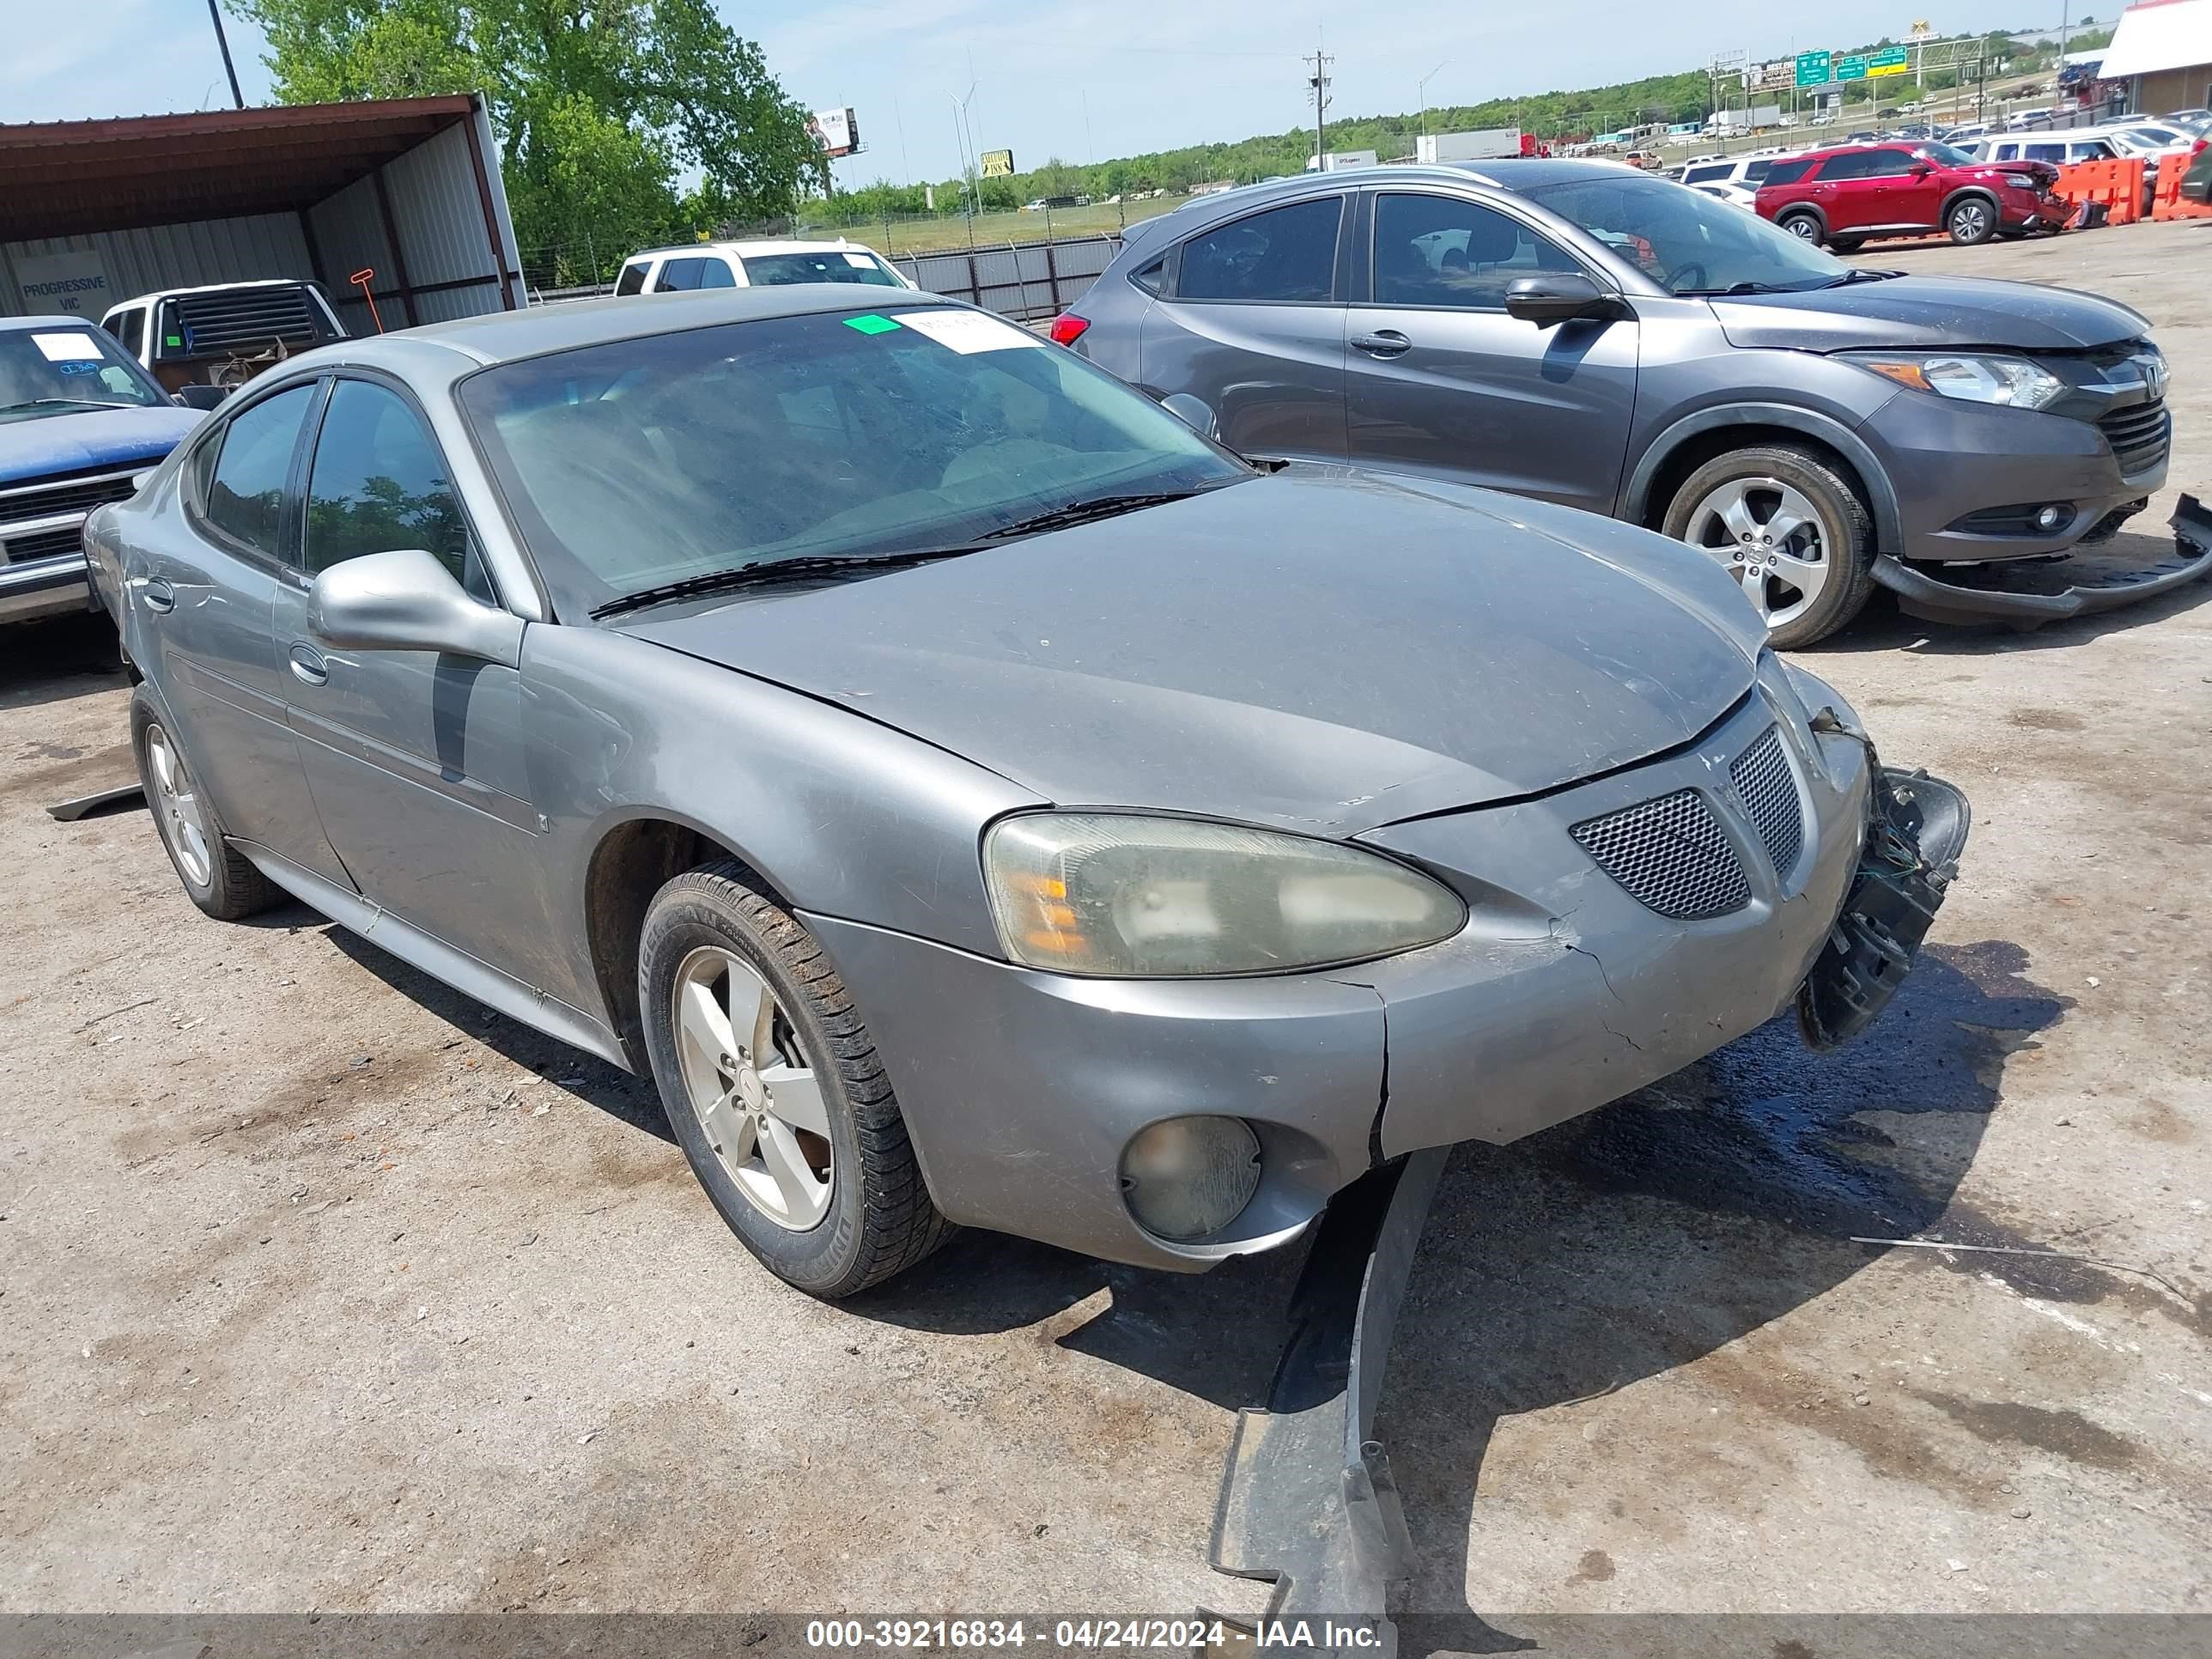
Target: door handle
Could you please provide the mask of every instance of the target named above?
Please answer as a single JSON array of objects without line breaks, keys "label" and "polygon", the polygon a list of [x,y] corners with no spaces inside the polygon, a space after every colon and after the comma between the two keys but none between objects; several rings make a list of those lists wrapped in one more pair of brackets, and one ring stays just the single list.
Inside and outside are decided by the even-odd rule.
[{"label": "door handle", "polygon": [[148,610],[159,613],[167,613],[173,611],[175,604],[174,590],[167,580],[155,578],[146,580],[139,587],[142,602]]},{"label": "door handle", "polygon": [[289,667],[294,676],[307,684],[319,686],[327,684],[329,677],[327,661],[320,652],[305,642],[295,642],[289,650]]},{"label": "door handle", "polygon": [[1407,336],[1395,330],[1383,329],[1371,333],[1351,337],[1349,343],[1355,348],[1378,357],[1394,357],[1403,354],[1410,349],[1412,343]]}]

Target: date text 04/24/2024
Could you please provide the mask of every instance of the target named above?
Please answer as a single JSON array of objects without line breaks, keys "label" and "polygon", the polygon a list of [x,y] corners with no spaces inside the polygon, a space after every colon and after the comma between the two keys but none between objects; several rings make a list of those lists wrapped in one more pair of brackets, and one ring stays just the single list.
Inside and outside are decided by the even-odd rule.
[{"label": "date text 04/24/2024", "polygon": [[1014,1617],[898,1619],[854,1617],[808,1620],[805,1629],[806,1646],[821,1651],[1038,1650],[1047,1654],[1114,1651],[1188,1653],[1246,1647],[1265,1650],[1347,1651],[1382,1648],[1383,1637],[1375,1621],[1363,1620],[1263,1619],[1249,1630],[1217,1617],[1178,1618],[1129,1616],[1041,1619]]}]

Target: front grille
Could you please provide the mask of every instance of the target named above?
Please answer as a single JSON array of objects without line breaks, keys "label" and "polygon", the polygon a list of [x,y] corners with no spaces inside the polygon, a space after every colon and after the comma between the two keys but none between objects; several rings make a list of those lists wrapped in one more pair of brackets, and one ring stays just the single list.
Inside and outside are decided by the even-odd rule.
[{"label": "front grille", "polygon": [[127,500],[135,493],[131,472],[15,489],[0,489],[0,535],[4,535],[6,525],[45,518],[68,512],[87,512],[101,504]]},{"label": "front grille", "polygon": [[4,562],[10,565],[21,565],[47,559],[75,555],[82,552],[81,532],[76,526],[29,533],[0,540],[0,550],[4,550]]},{"label": "front grille", "polygon": [[1799,796],[1778,726],[1771,726],[1735,759],[1729,769],[1732,781],[1769,854],[1778,877],[1785,877],[1794,866],[1802,847],[1803,832]]},{"label": "front grille", "polygon": [[2165,402],[2160,400],[2116,410],[2100,418],[2098,424],[2124,473],[2133,476],[2166,461],[2170,444],[2171,422]]},{"label": "front grille", "polygon": [[1686,789],[1571,826],[1571,834],[1607,873],[1641,903],[1673,920],[1693,920],[1725,915],[1748,904],[1752,892],[1734,851],[1702,796],[1696,790]]},{"label": "front grille", "polygon": [[[306,289],[295,286],[230,289],[173,297],[163,307],[161,356],[197,356],[266,350],[276,339],[295,349],[314,345],[327,337],[327,329]],[[167,344],[172,335],[181,339],[180,347]]]}]

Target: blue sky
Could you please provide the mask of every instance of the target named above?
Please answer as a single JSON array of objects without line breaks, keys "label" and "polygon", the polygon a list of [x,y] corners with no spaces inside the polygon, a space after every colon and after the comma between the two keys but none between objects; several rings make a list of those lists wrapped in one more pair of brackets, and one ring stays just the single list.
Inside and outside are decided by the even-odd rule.
[{"label": "blue sky", "polygon": [[[1310,52],[1324,13],[1264,0],[1207,0],[1157,9],[1116,0],[1050,0],[1039,9],[963,0],[777,0],[721,9],[738,31],[759,40],[790,93],[811,107],[854,106],[869,153],[838,164],[843,182],[950,177],[957,168],[952,99],[966,95],[978,148],[1012,147],[1023,168],[1056,155],[1074,161],[1286,129],[1311,118],[1297,53]],[[1335,117],[1412,110],[1424,75],[1431,104],[1628,80],[1701,63],[1717,51],[1744,48],[1760,58],[1902,33],[1920,15],[1946,30],[2057,26],[2056,0],[1905,0],[1895,14],[1858,0],[1808,0],[1787,9],[1746,0],[1704,0],[1694,7],[1638,0],[1556,0],[1526,9],[1448,0],[1400,0],[1384,11],[1329,10]],[[105,0],[74,8],[45,6],[0,67],[0,112],[8,120],[76,118],[221,106],[228,96],[203,0]],[[249,24],[226,18],[247,101],[266,100],[262,40]],[[2113,6],[2083,8],[2109,19]]]}]

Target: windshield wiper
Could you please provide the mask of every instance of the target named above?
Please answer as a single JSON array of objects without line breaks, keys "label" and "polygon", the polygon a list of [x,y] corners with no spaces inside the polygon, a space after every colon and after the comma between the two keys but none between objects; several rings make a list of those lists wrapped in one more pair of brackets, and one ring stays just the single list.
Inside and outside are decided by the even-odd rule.
[{"label": "windshield wiper", "polygon": [[591,609],[589,617],[598,619],[667,602],[821,575],[839,575],[859,571],[876,571],[914,566],[981,550],[981,544],[854,556],[811,556],[757,561],[735,568],[702,574],[616,597]]},{"label": "windshield wiper", "polygon": [[[1676,290],[1677,296],[1727,297],[1808,291],[1806,287],[1796,284],[1743,281],[1722,288],[1698,288]],[[1813,284],[1817,287],[1827,284]]]},{"label": "windshield wiper", "polygon": [[70,406],[95,409],[126,406],[106,401],[61,397],[45,397],[0,406],[0,413],[10,413],[16,410],[43,407]]},{"label": "windshield wiper", "polygon": [[1902,276],[1908,273],[1899,270],[1881,270],[1862,268],[1855,268],[1820,286],[1826,288],[1848,285],[1856,283],[1883,281]]},{"label": "windshield wiper", "polygon": [[998,540],[1066,527],[1204,494],[1206,489],[1188,489],[1174,490],[1112,495],[1084,500],[1009,523],[983,533],[982,540]]}]

